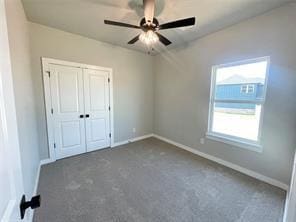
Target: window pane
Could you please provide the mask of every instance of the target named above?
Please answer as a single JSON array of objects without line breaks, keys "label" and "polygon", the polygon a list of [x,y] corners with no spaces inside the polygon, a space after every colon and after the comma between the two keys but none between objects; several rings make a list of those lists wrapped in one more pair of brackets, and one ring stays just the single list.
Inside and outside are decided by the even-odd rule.
[{"label": "window pane", "polygon": [[254,93],[254,85],[248,85],[248,93]]},{"label": "window pane", "polygon": [[228,135],[242,138],[250,140],[257,141],[258,137],[261,109],[261,105],[252,104],[244,103],[215,103],[214,106],[212,122],[212,131],[214,132]]},{"label": "window pane", "polygon": [[[242,85],[241,88],[241,93],[246,93],[247,91],[247,85]],[[218,86],[218,88],[219,88],[219,87]]]},{"label": "window pane", "polygon": [[226,100],[259,100],[263,99],[264,86],[265,82],[267,65],[267,61],[260,61],[247,64],[238,65],[225,67],[217,68],[216,72],[215,93],[215,99]]}]

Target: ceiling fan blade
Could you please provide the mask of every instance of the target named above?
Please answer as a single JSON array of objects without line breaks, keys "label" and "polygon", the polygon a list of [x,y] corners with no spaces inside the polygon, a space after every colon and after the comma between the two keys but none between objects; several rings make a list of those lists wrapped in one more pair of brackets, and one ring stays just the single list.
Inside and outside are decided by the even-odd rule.
[{"label": "ceiling fan blade", "polygon": [[139,26],[129,24],[125,23],[117,22],[116,21],[104,20],[104,23],[108,25],[112,25],[116,26],[125,27],[132,28],[141,29],[141,27]]},{"label": "ceiling fan blade", "polygon": [[133,44],[139,40],[139,36],[141,35],[137,35],[137,36],[128,42],[128,44]]},{"label": "ceiling fan blade", "polygon": [[155,32],[158,37],[160,42],[164,44],[166,46],[170,45],[172,42],[162,35],[156,32]]},{"label": "ceiling fan blade", "polygon": [[175,28],[189,26],[191,26],[195,24],[195,17],[190,17],[192,18],[189,18],[178,20],[171,22],[163,24],[159,26],[159,30]]},{"label": "ceiling fan blade", "polygon": [[144,10],[144,15],[146,23],[152,23],[153,21],[154,16],[155,4],[155,0],[143,0]]}]

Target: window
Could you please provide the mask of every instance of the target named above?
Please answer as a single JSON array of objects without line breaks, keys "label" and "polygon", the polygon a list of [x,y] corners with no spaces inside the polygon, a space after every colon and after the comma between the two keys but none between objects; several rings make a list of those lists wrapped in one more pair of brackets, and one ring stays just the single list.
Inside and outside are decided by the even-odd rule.
[{"label": "window", "polygon": [[242,85],[241,88],[241,93],[247,93],[248,87],[247,85]]},{"label": "window", "polygon": [[262,111],[264,107],[266,90],[267,78],[269,63],[269,57],[255,59],[224,65],[220,65],[213,67],[209,117],[209,123],[207,135],[209,138],[258,151],[261,147],[260,140],[262,117]]},{"label": "window", "polygon": [[254,93],[254,85],[242,85],[241,88],[241,93]]},{"label": "window", "polygon": [[247,93],[254,93],[254,85],[248,85]]}]

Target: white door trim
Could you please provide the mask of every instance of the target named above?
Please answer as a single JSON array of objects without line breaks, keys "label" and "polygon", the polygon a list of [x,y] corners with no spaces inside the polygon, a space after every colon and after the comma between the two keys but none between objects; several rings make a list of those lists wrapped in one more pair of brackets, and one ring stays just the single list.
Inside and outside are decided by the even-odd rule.
[{"label": "white door trim", "polygon": [[114,141],[114,116],[113,93],[113,72],[112,68],[109,68],[91,65],[81,63],[71,62],[56,59],[41,57],[42,65],[42,69],[44,89],[44,96],[46,112],[47,127],[47,131],[49,150],[49,160],[54,161],[57,159],[55,154],[54,145],[54,131],[53,118],[51,114],[52,105],[51,96],[50,84],[49,75],[49,64],[63,65],[66,66],[76,67],[84,69],[90,69],[108,71],[109,73],[110,84],[109,85],[109,94],[110,96],[109,101],[111,109],[110,112],[110,124],[111,142],[110,147],[113,147]]},{"label": "white door trim", "polygon": [[[14,89],[13,88],[13,79],[11,65],[11,59],[9,45],[7,25],[5,5],[5,1],[0,0],[0,63],[0,113],[2,132],[1,139],[4,146],[5,159],[6,159],[5,163],[0,163],[7,165],[8,175],[9,178],[6,178],[6,182],[9,183],[10,190],[9,201],[6,208],[3,213],[3,218],[0,214],[0,221],[6,222],[11,221],[19,221],[19,204],[21,197],[24,193],[23,177],[18,132],[16,112]],[[1,189],[0,193],[3,192]]]}]

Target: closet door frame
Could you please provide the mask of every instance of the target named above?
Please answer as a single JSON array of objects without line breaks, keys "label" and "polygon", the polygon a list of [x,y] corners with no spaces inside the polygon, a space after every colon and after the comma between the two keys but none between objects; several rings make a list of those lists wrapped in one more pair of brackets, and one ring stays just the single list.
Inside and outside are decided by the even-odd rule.
[{"label": "closet door frame", "polygon": [[106,71],[109,73],[109,95],[110,113],[109,111],[110,119],[110,135],[111,133],[110,142],[110,147],[114,147],[114,116],[113,93],[113,70],[110,68],[103,67],[85,64],[55,59],[43,57],[41,57],[42,68],[43,84],[44,96],[47,127],[47,137],[49,149],[49,158],[44,162],[52,162],[56,161],[54,134],[54,121],[52,113],[52,100],[50,84],[50,72],[49,68],[50,64],[61,65],[75,67],[83,69],[90,69]]}]

